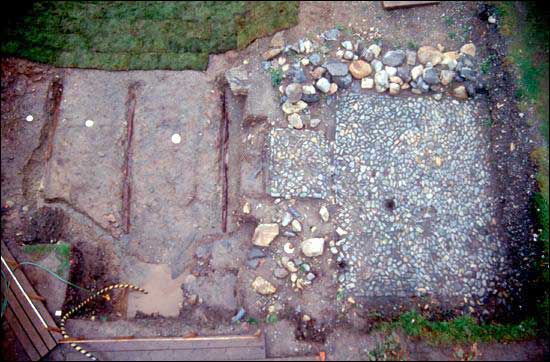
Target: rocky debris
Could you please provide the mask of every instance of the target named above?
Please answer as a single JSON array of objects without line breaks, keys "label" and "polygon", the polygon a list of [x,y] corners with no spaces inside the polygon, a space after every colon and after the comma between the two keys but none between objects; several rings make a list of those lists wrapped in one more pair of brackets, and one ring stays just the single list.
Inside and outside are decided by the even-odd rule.
[{"label": "rocky debris", "polygon": [[299,114],[295,113],[293,113],[288,117],[288,121],[291,126],[295,129],[302,129],[303,127],[303,122]]},{"label": "rocky debris", "polygon": [[249,83],[248,73],[244,66],[238,66],[240,67],[231,68],[225,72],[225,76],[230,88],[234,95],[247,95],[250,87],[250,81]]},{"label": "rocky debris", "polygon": [[330,83],[326,78],[322,77],[316,82],[316,86],[320,91],[324,93],[328,93],[330,89]]},{"label": "rocky debris", "polygon": [[418,60],[421,64],[426,65],[424,64],[431,63],[433,67],[434,66],[438,64],[442,61],[443,57],[443,54],[437,49],[431,46],[423,46],[418,49],[417,54]]},{"label": "rocky debris", "polygon": [[352,62],[351,62],[349,66],[349,71],[354,78],[357,79],[363,79],[363,78],[368,76],[372,73],[372,69],[370,65],[370,64],[365,61],[361,60],[356,60]]},{"label": "rocky debris", "polygon": [[244,308],[240,308],[236,315],[231,318],[231,322],[233,323],[237,323],[239,322],[245,317],[246,313],[246,312]]},{"label": "rocky debris", "polygon": [[274,294],[277,290],[277,288],[272,284],[261,276],[257,276],[252,283],[252,287],[255,292],[261,295],[267,296],[270,295]]},{"label": "rocky debris", "polygon": [[256,227],[253,237],[253,244],[259,246],[264,247],[268,247],[271,243],[279,234],[279,226],[276,222],[271,224],[261,224]]},{"label": "rocky debris", "polygon": [[315,257],[320,256],[323,254],[324,248],[324,239],[322,238],[311,238],[303,241],[301,245],[301,249],[303,254],[309,257]]},{"label": "rocky debris", "polygon": [[405,61],[406,55],[404,51],[402,50],[392,50],[387,52],[386,52],[382,58],[382,63],[389,66],[396,67],[401,65]]},{"label": "rocky debris", "polygon": [[319,214],[321,218],[324,222],[328,222],[329,220],[329,212],[326,206],[322,206],[319,211]]}]

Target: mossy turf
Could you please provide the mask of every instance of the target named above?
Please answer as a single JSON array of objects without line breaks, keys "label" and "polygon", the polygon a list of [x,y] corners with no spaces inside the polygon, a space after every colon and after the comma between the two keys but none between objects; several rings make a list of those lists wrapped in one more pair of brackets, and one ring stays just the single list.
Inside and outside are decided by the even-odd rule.
[{"label": "mossy turf", "polygon": [[277,1],[270,2],[224,1],[76,1],[49,1],[30,3],[23,1],[19,8],[11,13],[3,25],[2,54],[16,56],[42,63],[63,67],[93,68],[108,70],[189,69],[202,70],[206,68],[209,54],[224,52],[231,49],[245,47],[255,39],[297,24],[299,2]]}]

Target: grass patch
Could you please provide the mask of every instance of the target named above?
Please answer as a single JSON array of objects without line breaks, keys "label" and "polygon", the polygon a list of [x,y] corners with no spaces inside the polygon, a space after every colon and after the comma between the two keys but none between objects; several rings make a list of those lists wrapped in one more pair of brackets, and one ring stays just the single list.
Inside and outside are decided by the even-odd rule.
[{"label": "grass patch", "polygon": [[387,333],[390,333],[398,329],[410,337],[417,338],[421,338],[432,345],[445,344],[461,344],[481,342],[506,342],[529,339],[535,337],[537,333],[537,324],[535,320],[531,319],[522,322],[518,324],[480,324],[471,316],[463,316],[452,319],[448,321],[429,321],[417,311],[413,310],[403,314],[394,321],[382,323],[379,328]]},{"label": "grass patch", "polygon": [[59,264],[57,268],[56,273],[62,276],[64,274],[70,270],[71,245],[63,242],[59,242],[56,244],[38,244],[24,245],[22,249],[24,253],[30,256],[33,261],[38,261],[44,258],[48,255],[54,252]]},{"label": "grass patch", "polygon": [[256,39],[295,25],[298,19],[299,2],[269,1],[252,2],[242,1],[142,1],[111,1],[107,2],[89,1],[59,1],[27,2],[23,1],[15,10],[10,11],[10,18],[3,22],[3,40],[1,48],[3,54],[26,58],[33,61],[64,67],[94,68],[107,70],[150,69],[188,69],[205,70],[208,60],[208,55],[246,46]]},{"label": "grass patch", "polygon": [[273,87],[277,87],[282,83],[283,77],[283,73],[282,69],[278,68],[272,68],[274,67],[270,68],[269,67],[269,72],[271,80],[272,85]]}]

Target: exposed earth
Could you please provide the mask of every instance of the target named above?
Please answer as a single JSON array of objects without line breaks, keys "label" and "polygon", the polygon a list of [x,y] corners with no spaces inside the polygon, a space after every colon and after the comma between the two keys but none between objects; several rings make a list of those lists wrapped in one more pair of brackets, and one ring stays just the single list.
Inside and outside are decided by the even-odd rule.
[{"label": "exposed earth", "polygon": [[[532,257],[532,251],[518,246],[518,241],[533,238],[526,197],[534,191],[533,166],[525,161],[533,147],[525,134],[499,138],[507,126],[491,121],[497,108],[519,122],[520,118],[513,104],[491,96],[496,81],[479,69],[495,25],[478,18],[478,2],[445,2],[432,6],[385,12],[379,2],[301,3],[299,25],[273,36],[259,39],[243,51],[210,56],[208,71],[143,71],[121,72],[55,68],[12,58],[2,59],[2,238],[19,260],[31,258],[20,247],[25,244],[68,242],[72,247],[70,281],[94,290],[119,280],[146,288],[150,294],[121,293],[96,304],[66,324],[73,336],[89,337],[249,334],[261,328],[266,332],[268,357],[285,357],[327,352],[327,359],[365,359],[385,338],[371,329],[376,319],[392,317],[411,307],[419,307],[436,316],[473,315],[486,322],[506,316],[522,317],[521,276],[510,279],[518,259]],[[86,295],[67,287],[48,288],[41,272],[24,268],[43,296],[51,313],[69,308]],[[542,359],[544,346],[535,340],[508,345],[480,345],[482,359]],[[401,340],[408,359],[454,359],[452,348],[438,348],[419,342]],[[513,168],[525,177],[502,179],[501,168]],[[65,347],[57,349],[47,358],[65,360]],[[34,236],[39,226],[51,231],[45,241]],[[508,218],[512,209],[519,221],[511,225]]]}]

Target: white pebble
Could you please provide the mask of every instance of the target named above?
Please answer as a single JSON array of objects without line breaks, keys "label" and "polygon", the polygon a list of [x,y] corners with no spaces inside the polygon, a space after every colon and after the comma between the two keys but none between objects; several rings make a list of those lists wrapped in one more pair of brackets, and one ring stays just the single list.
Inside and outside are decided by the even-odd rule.
[{"label": "white pebble", "polygon": [[28,122],[32,122],[34,119],[35,118],[31,115],[29,115],[26,117],[26,121]]},{"label": "white pebble", "polygon": [[93,127],[94,123],[94,121],[93,120],[89,120],[89,119],[85,121],[85,126],[89,128]]},{"label": "white pebble", "polygon": [[180,134],[176,133],[172,135],[171,138],[172,143],[177,144],[181,143],[181,139],[182,141]]}]

